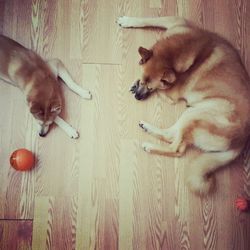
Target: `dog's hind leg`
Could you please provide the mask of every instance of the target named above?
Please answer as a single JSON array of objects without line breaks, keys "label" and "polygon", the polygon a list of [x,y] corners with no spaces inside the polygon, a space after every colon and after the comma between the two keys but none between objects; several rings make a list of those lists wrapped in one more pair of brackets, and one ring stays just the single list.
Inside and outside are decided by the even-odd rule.
[{"label": "dog's hind leg", "polygon": [[172,145],[174,144],[169,144],[165,146],[158,145],[149,143],[148,142],[144,142],[142,145],[143,150],[149,153],[161,155],[173,157],[181,157],[184,153],[186,149],[186,143],[184,142],[180,143],[180,145],[176,148]]},{"label": "dog's hind leg", "polygon": [[157,138],[158,138],[166,142],[170,143],[172,142],[174,137],[175,137],[175,130],[171,127],[167,129],[164,129],[158,128],[146,122],[142,121],[140,121],[139,124],[140,127],[146,132]]},{"label": "dog's hind leg", "polygon": [[92,97],[90,91],[84,89],[77,84],[76,83],[72,78],[70,74],[62,62],[58,59],[54,59],[47,61],[47,62],[53,72],[56,76],[56,77],[60,77],[69,88],[74,92],[80,96],[85,99],[91,99]]},{"label": "dog's hind leg", "polygon": [[144,27],[156,27],[166,29],[170,29],[177,26],[185,26],[187,25],[187,21],[183,18],[174,16],[158,17],[154,18],[146,18],[130,17],[124,16],[118,18],[117,23],[122,27],[126,28],[130,28],[135,27],[133,28],[139,27],[137,28]]}]

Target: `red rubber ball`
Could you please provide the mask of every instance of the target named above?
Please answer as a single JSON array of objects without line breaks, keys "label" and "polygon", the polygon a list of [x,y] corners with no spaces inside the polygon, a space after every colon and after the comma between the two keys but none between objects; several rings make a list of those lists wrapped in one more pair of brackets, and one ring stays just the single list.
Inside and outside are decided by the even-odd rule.
[{"label": "red rubber ball", "polygon": [[15,151],[11,154],[10,161],[11,166],[17,170],[22,171],[30,170],[35,164],[35,158],[32,152],[26,149],[19,149]]},{"label": "red rubber ball", "polygon": [[241,211],[245,211],[248,210],[248,200],[247,200],[244,198],[237,198],[235,202],[236,208]]}]

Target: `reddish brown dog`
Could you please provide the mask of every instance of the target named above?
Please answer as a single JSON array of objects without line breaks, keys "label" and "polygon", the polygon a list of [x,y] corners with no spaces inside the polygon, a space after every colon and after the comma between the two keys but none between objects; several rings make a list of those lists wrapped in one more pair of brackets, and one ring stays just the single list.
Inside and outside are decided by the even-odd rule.
[{"label": "reddish brown dog", "polygon": [[159,27],[167,29],[166,38],[159,41],[150,49],[139,48],[141,59],[140,63],[143,68],[143,75],[133,86],[131,90],[135,94],[135,98],[139,100],[145,99],[157,89],[164,90],[173,105],[183,98],[187,104],[187,108],[178,121],[171,127],[167,129],[159,129],[145,122],[140,122],[140,126],[147,132],[169,143],[166,147],[146,143],[142,144],[145,151],[169,156],[182,156],[187,146],[194,145],[203,151],[192,163],[186,177],[191,190],[201,195],[206,194],[214,187],[214,177],[212,173],[222,166],[226,165],[237,157],[243,148],[250,133],[250,83],[248,75],[237,52],[230,43],[218,35],[200,28],[181,18],[177,17],[143,18],[120,17],[117,22],[123,27],[144,27],[148,26]]},{"label": "reddish brown dog", "polygon": [[[62,93],[58,79],[60,77],[70,89],[83,98],[87,99],[91,99],[91,93],[87,90],[82,89],[79,85],[76,84],[63,64],[59,59],[54,59],[46,62],[38,55],[34,52],[24,47],[15,41],[0,34],[0,78],[6,82],[18,87],[24,92],[30,111],[38,123],[38,131],[40,136],[44,136],[48,133],[50,124],[51,124],[55,121],[61,121],[58,125],[62,125],[62,120],[57,117],[61,112],[62,108]],[[78,138],[78,133],[70,126],[66,123],[64,121],[62,126],[71,138]]]}]

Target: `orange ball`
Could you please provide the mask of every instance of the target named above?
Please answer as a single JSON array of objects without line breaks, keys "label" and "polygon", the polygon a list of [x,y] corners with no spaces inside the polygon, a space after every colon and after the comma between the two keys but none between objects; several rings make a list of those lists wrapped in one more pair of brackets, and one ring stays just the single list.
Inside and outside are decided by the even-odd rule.
[{"label": "orange ball", "polygon": [[247,199],[243,198],[237,198],[235,202],[236,206],[237,209],[241,211],[247,211],[249,208],[249,204]]},{"label": "orange ball", "polygon": [[15,151],[11,154],[10,161],[11,166],[17,170],[22,171],[30,170],[35,164],[35,158],[32,152],[26,149],[19,149]]}]

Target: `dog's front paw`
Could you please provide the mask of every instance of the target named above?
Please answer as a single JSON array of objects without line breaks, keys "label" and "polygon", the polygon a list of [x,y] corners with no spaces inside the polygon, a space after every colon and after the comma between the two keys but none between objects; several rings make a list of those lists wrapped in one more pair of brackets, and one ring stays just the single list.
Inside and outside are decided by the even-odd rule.
[{"label": "dog's front paw", "polygon": [[73,139],[78,139],[79,138],[79,134],[78,131],[76,131],[72,126],[69,130],[68,128],[68,135]]},{"label": "dog's front paw", "polygon": [[90,91],[82,89],[79,89],[78,93],[82,98],[90,100],[92,99],[92,95]]},{"label": "dog's front paw", "polygon": [[124,17],[120,17],[117,19],[117,23],[120,24],[118,25],[125,28],[132,27],[133,27],[132,17],[131,19],[131,17],[123,16]]},{"label": "dog's front paw", "polygon": [[140,121],[139,123],[139,127],[141,127],[146,133],[148,131],[146,123],[144,121]]},{"label": "dog's front paw", "polygon": [[143,142],[145,143],[142,143],[142,147],[145,152],[151,153],[152,149],[154,148],[153,145],[153,144],[147,142]]}]

